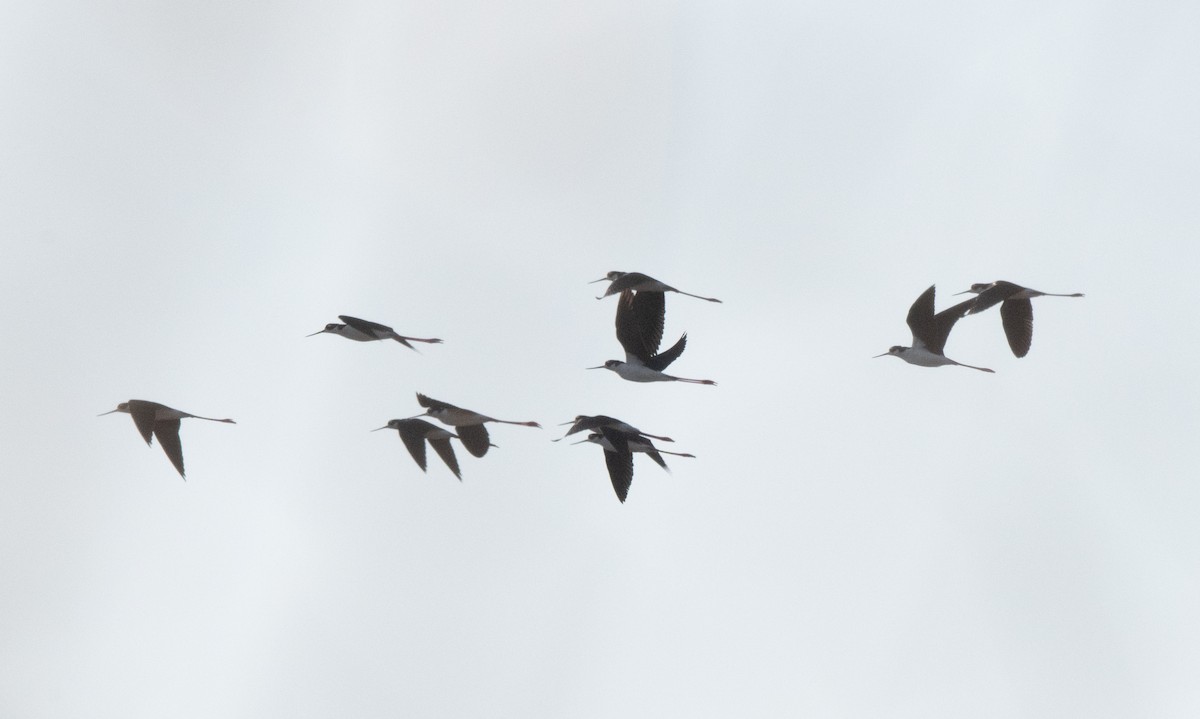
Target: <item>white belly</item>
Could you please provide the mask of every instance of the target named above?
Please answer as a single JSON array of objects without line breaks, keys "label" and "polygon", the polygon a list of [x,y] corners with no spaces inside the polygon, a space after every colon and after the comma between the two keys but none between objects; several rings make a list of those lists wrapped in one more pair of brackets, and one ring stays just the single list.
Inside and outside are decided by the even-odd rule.
[{"label": "white belly", "polygon": [[931,367],[950,365],[957,364],[953,361],[941,355],[932,353],[922,348],[912,348],[899,356],[907,362],[918,366]]},{"label": "white belly", "polygon": [[617,367],[615,371],[623,378],[630,381],[641,382],[668,381],[672,380],[672,378],[660,372],[641,365],[635,365],[626,363]]}]

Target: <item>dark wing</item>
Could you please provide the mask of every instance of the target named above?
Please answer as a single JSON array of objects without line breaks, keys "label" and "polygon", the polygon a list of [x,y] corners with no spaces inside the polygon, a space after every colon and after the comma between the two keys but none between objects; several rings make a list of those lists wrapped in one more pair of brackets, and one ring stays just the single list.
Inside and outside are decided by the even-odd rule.
[{"label": "dark wing", "polygon": [[178,418],[171,420],[162,420],[155,423],[153,431],[166,455],[170,460],[181,476],[185,479],[184,464],[181,443],[179,436],[180,422]]},{"label": "dark wing", "polygon": [[682,354],[686,346],[686,332],[671,348],[644,361],[646,366],[657,371],[662,372]]},{"label": "dark wing", "polygon": [[456,428],[458,436],[469,453],[476,457],[483,457],[487,452],[490,445],[490,441],[488,432],[484,424],[470,425],[460,426]]},{"label": "dark wing", "polygon": [[339,318],[346,324],[366,334],[373,335],[377,335],[381,333],[386,336],[393,333],[392,328],[381,324],[352,317],[339,314]]},{"label": "dark wing", "polygon": [[611,482],[615,492],[621,502],[625,502],[632,481],[633,469],[633,461],[632,454],[627,452],[623,454],[605,450],[604,454]]},{"label": "dark wing", "polygon": [[935,302],[935,286],[931,286],[923,292],[911,306],[907,316],[907,323],[913,335],[913,346],[917,347],[919,342],[925,345],[925,338],[932,333]]},{"label": "dark wing", "polygon": [[461,473],[449,437],[445,437],[438,439],[429,439],[429,442],[444,462],[452,471],[457,478],[461,481]]},{"label": "dark wing", "polygon": [[1033,319],[1032,304],[1029,299],[1011,299],[1003,302],[1000,311],[1004,330],[1010,347],[1015,356],[1019,358],[1025,357],[1031,347],[1033,327]]},{"label": "dark wing", "polygon": [[665,316],[665,294],[661,292],[638,292],[624,291],[619,299],[615,316],[616,336],[626,353],[644,362],[657,352],[662,339]]},{"label": "dark wing", "polygon": [[155,427],[155,419],[157,406],[153,403],[140,400],[130,400],[129,405],[130,413],[140,434],[148,445],[152,443],[152,438]]},{"label": "dark wing", "polygon": [[670,471],[664,459],[659,452],[654,449],[648,449],[645,453],[655,462],[665,470]]},{"label": "dark wing", "polygon": [[604,455],[611,482],[619,501],[625,502],[632,481],[633,469],[633,459],[631,453],[618,453],[605,450]]},{"label": "dark wing", "polygon": [[1007,281],[997,281],[988,289],[977,296],[975,306],[971,308],[970,314],[976,314],[982,312],[1003,301],[1025,288]]},{"label": "dark wing", "polygon": [[399,433],[399,435],[413,459],[422,470],[426,472],[426,454],[424,433],[426,429],[416,426],[412,427],[405,427]]},{"label": "dark wing", "polygon": [[418,392],[416,395],[418,403],[423,407],[427,409],[460,409],[453,405],[430,398]]},{"label": "dark wing", "polygon": [[943,354],[945,343],[952,328],[957,321],[968,313],[975,303],[976,298],[972,298],[944,310],[936,315],[932,319],[930,334],[926,338],[925,346],[931,351],[939,354]]},{"label": "dark wing", "polygon": [[615,451],[604,450],[605,459],[612,485],[620,501],[625,502],[632,481],[633,471],[633,457],[624,434],[612,428],[602,427],[600,431],[613,447]]}]

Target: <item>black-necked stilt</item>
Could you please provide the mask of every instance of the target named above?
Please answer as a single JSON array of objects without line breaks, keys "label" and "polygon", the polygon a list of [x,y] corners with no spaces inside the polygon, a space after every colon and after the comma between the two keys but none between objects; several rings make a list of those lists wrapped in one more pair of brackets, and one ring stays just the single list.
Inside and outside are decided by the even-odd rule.
[{"label": "black-necked stilt", "polygon": [[411,341],[429,343],[442,343],[443,340],[435,338],[424,339],[399,335],[390,327],[381,324],[343,315],[338,316],[345,324],[331,323],[327,324],[323,330],[308,335],[309,337],[324,333],[330,333],[342,336],[348,339],[361,342],[392,339],[415,351],[417,349],[408,343]]},{"label": "black-necked stilt", "polygon": [[618,419],[602,415],[593,416],[579,415],[572,421],[563,423],[559,426],[572,425],[563,437],[552,441],[556,442],[578,432],[588,430],[598,430],[604,427],[610,427],[627,434],[633,434],[668,442],[675,441],[669,437],[654,435],[643,432],[632,426]]},{"label": "black-necked stilt", "polygon": [[[633,452],[645,452],[666,470],[666,464],[659,453],[663,450],[657,450],[643,434],[622,431],[612,426],[599,427],[598,432],[591,432],[585,441],[600,445],[604,450],[605,459],[611,483],[618,498],[623,504],[626,500],[633,476]],[[689,457],[695,456],[691,454],[666,452],[680,456]]]},{"label": "black-necked stilt", "polygon": [[[626,439],[627,446],[630,451],[636,453],[645,453],[656,463],[665,470],[670,471],[665,461],[661,455],[666,454],[682,457],[695,458],[694,454],[675,452],[661,449],[654,446],[650,439],[637,433],[623,433]],[[608,450],[616,451],[610,440],[600,431],[589,432],[587,438],[573,444],[592,443],[597,444]]]},{"label": "black-necked stilt", "polygon": [[461,481],[461,473],[450,440],[459,436],[427,421],[416,418],[390,420],[385,426],[371,431],[378,431],[384,429],[395,429],[412,457],[422,471],[426,472],[426,460],[425,441],[430,444],[457,478]]},{"label": "black-necked stilt", "polygon": [[484,456],[491,445],[488,432],[483,423],[494,422],[541,428],[539,423],[531,421],[513,421],[497,419],[430,398],[417,392],[417,402],[428,410],[422,416],[430,416],[446,424],[457,428],[459,438],[466,449],[476,457]]},{"label": "black-necked stilt", "polygon": [[181,442],[179,436],[180,422],[181,418],[195,418],[224,423],[236,423],[231,419],[218,419],[198,416],[168,407],[156,402],[135,399],[120,403],[115,409],[97,416],[102,416],[117,412],[127,413],[131,415],[140,434],[149,446],[152,442],[152,437],[157,437],[160,445],[182,478],[186,480]]},{"label": "black-necked stilt", "polygon": [[972,285],[970,289],[956,294],[974,293],[978,296],[967,314],[977,314],[999,303],[1003,327],[1010,347],[1014,355],[1019,358],[1025,357],[1031,346],[1033,326],[1033,316],[1031,298],[1045,296],[1072,297],[1084,297],[1082,293],[1063,294],[1059,293],[1047,293],[1023,287],[1007,281],[998,281],[990,283],[977,283]]},{"label": "black-necked stilt", "polygon": [[645,290],[640,292],[624,291],[618,302],[615,321],[617,338],[626,352],[626,361],[609,360],[603,365],[586,369],[609,369],[624,379],[637,382],[677,381],[709,385],[715,385],[715,381],[684,378],[666,374],[662,371],[677,359],[686,347],[686,332],[669,350],[659,353],[665,314],[665,301],[663,292]]},{"label": "black-necked stilt", "polygon": [[672,292],[720,304],[721,300],[697,295],[681,291],[642,273],[612,271],[607,273],[605,277],[591,282],[611,281],[610,285],[599,299],[624,291]]},{"label": "black-necked stilt", "polygon": [[911,330],[913,339],[913,347],[893,346],[887,352],[875,357],[891,355],[898,357],[911,364],[927,367],[950,365],[967,367],[991,373],[991,369],[963,364],[945,357],[943,353],[947,337],[955,323],[967,313],[976,300],[972,299],[953,306],[938,313],[934,313],[935,287],[931,286],[923,292],[911,306],[907,316],[907,323]]}]

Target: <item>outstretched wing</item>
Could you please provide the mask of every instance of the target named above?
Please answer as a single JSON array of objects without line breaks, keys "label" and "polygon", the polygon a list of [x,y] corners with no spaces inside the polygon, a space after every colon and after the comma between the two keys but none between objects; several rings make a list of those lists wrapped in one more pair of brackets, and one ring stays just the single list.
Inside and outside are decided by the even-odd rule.
[{"label": "outstretched wing", "polygon": [[152,438],[155,427],[155,421],[157,406],[153,403],[141,400],[132,400],[128,403],[130,413],[140,434],[148,445],[152,443]]},{"label": "outstretched wing", "polygon": [[624,291],[619,299],[615,316],[616,336],[626,353],[627,358],[632,357],[644,363],[657,353],[662,337],[665,318],[665,294],[661,292],[640,292]]},{"label": "outstretched wing", "polygon": [[645,453],[656,463],[665,470],[670,471],[664,459],[658,451],[654,449],[648,449]]},{"label": "outstretched wing", "polygon": [[975,297],[944,310],[933,317],[932,328],[926,342],[926,346],[929,350],[938,354],[943,354],[946,341],[952,328],[957,321],[968,313],[975,303]]},{"label": "outstretched wing", "polygon": [[922,293],[910,308],[907,318],[907,323],[913,335],[913,348],[922,347],[935,354],[943,354],[945,343],[954,324],[978,302],[975,297],[953,306],[935,315],[935,286],[931,286]]},{"label": "outstretched wing", "polygon": [[1033,326],[1032,302],[1028,299],[1010,299],[1003,302],[1000,311],[1004,330],[1011,350],[1017,358],[1025,357],[1031,347]]},{"label": "outstretched wing", "polygon": [[919,296],[910,307],[906,321],[912,333],[913,339],[913,347],[926,346],[925,338],[929,336],[933,328],[933,322],[935,302],[935,286],[932,285]]},{"label": "outstretched wing", "polygon": [[487,452],[490,445],[490,440],[488,432],[484,424],[478,424],[474,425],[466,425],[456,427],[457,433],[464,447],[475,457],[483,457]]},{"label": "outstretched wing", "polygon": [[425,442],[423,430],[415,430],[410,428],[406,428],[400,432],[399,435],[410,454],[416,463],[424,472],[427,468]]},{"label": "outstretched wing", "polygon": [[655,355],[646,360],[644,364],[648,367],[657,371],[662,372],[682,354],[686,346],[687,340],[686,332],[673,346],[664,352]]},{"label": "outstretched wing", "polygon": [[458,479],[461,481],[461,473],[449,437],[435,439],[428,439],[430,444]]},{"label": "outstretched wing", "polygon": [[456,406],[433,399],[418,392],[416,395],[418,403],[423,407],[427,409],[458,409]]},{"label": "outstretched wing", "polygon": [[165,453],[180,475],[185,479],[184,462],[179,434],[180,424],[180,419],[160,420],[154,424],[154,434]]},{"label": "outstretched wing", "polygon": [[617,430],[607,427],[601,427],[600,431],[612,446],[613,450],[604,449],[605,459],[612,485],[616,494],[621,502],[625,502],[632,481],[633,471],[633,460],[632,453],[629,449],[625,435]]},{"label": "outstretched wing", "polygon": [[339,317],[344,323],[357,330],[365,334],[378,337],[381,336],[385,337],[393,334],[392,328],[381,324],[349,316],[339,315]]}]

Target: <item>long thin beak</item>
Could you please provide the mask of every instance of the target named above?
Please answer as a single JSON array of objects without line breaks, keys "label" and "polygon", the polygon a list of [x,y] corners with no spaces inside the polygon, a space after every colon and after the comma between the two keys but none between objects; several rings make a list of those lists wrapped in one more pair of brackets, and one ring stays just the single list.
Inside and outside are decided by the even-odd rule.
[{"label": "long thin beak", "polygon": [[955,296],[963,294],[970,293],[971,291],[972,290],[968,290],[957,293],[955,293],[951,296]]},{"label": "long thin beak", "polygon": [[606,367],[602,365],[600,366],[584,368],[587,369],[597,369],[606,368]]},{"label": "long thin beak", "polygon": [[558,424],[557,426],[565,426],[574,424],[575,422],[573,419],[572,421],[568,421],[563,423]]},{"label": "long thin beak", "polygon": [[886,352],[879,355],[874,356],[871,358],[876,358],[889,355],[890,353],[891,352]]},{"label": "long thin beak", "polygon": [[[573,425],[575,421],[567,421],[556,426]],[[557,442],[562,440],[569,436],[569,432],[568,435],[563,435],[565,436],[555,439],[550,440],[553,442]]]},{"label": "long thin beak", "polygon": [[590,440],[586,439],[575,442],[569,444],[574,445],[590,442]]},{"label": "long thin beak", "polygon": [[306,337],[309,337],[317,335],[325,332],[327,331],[323,329],[323,330],[313,333],[309,335],[306,335]]},{"label": "long thin beak", "polygon": [[114,413],[120,411],[115,409],[113,410],[96,415],[99,416],[104,416],[108,414]]},{"label": "long thin beak", "polygon": [[597,280],[591,281],[587,283],[590,284],[594,283],[608,280],[608,277],[604,277]]},{"label": "long thin beak", "polygon": [[388,429],[388,426],[385,425],[385,426],[372,430],[371,429],[372,432],[381,430],[386,429]]}]

